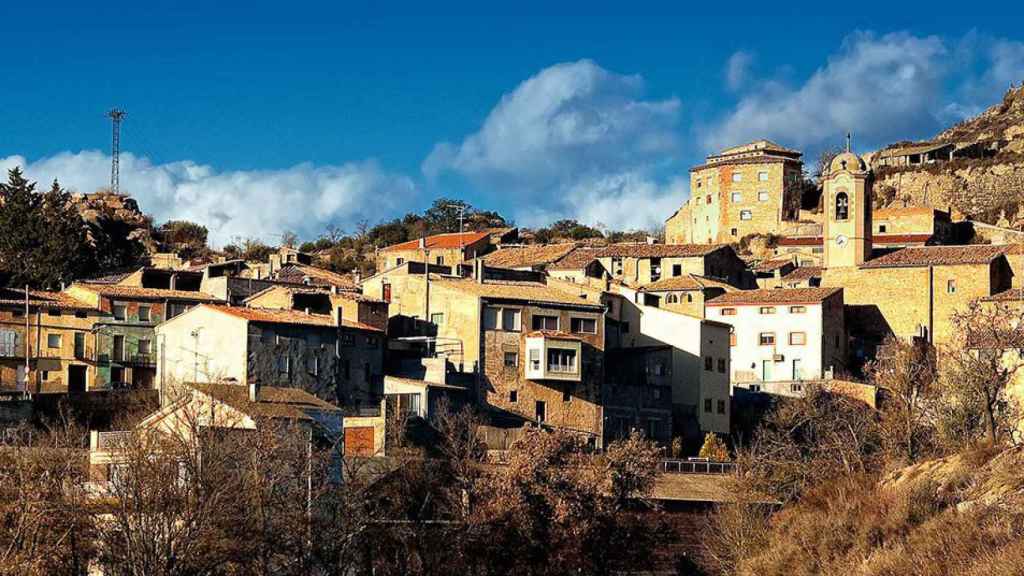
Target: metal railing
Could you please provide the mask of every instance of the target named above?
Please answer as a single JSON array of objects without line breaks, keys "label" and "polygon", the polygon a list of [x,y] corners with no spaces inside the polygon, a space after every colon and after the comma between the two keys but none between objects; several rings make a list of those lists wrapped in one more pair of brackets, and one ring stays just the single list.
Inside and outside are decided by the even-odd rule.
[{"label": "metal railing", "polygon": [[717,462],[698,459],[662,459],[659,465],[661,471],[665,473],[684,474],[733,474],[736,469],[736,464],[729,462]]}]

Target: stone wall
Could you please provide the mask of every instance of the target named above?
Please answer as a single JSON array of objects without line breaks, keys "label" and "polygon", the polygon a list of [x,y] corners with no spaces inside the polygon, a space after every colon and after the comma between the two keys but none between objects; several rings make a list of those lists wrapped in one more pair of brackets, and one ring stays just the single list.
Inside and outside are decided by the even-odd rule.
[{"label": "stone wall", "polygon": [[883,193],[886,188],[893,188],[895,202],[903,201],[911,205],[924,206],[961,213],[994,223],[1000,210],[1010,204],[1018,204],[1024,195],[1024,155],[1012,154],[991,159],[979,160],[955,160],[951,162],[910,169],[885,169],[877,171],[874,186],[876,194]]}]

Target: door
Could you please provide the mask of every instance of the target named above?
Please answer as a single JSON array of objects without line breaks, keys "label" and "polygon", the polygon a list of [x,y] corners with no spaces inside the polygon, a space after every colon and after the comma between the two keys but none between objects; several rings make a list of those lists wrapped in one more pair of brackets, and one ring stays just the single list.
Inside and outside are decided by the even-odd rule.
[{"label": "door", "polygon": [[82,365],[70,365],[68,368],[69,372],[68,377],[68,393],[84,393],[86,390],[86,381],[87,367]]},{"label": "door", "polygon": [[85,334],[77,331],[74,335],[74,357],[77,359],[85,359]]},{"label": "door", "polygon": [[792,364],[792,376],[793,380],[802,380],[803,378],[802,364],[801,359],[793,359]]},{"label": "door", "polygon": [[546,405],[544,401],[536,401],[535,414],[536,420],[541,423],[545,422],[546,418]]},{"label": "door", "polygon": [[124,362],[124,335],[113,335],[113,341],[112,360],[116,362]]},{"label": "door", "polygon": [[390,304],[392,296],[391,291],[391,286],[389,283],[385,283],[382,285],[383,293],[383,300]]},{"label": "door", "polygon": [[762,381],[773,381],[773,374],[774,360],[762,360]]},{"label": "door", "polygon": [[17,367],[16,380],[16,389],[19,391],[26,391],[27,379],[27,373],[25,365],[20,365]]}]

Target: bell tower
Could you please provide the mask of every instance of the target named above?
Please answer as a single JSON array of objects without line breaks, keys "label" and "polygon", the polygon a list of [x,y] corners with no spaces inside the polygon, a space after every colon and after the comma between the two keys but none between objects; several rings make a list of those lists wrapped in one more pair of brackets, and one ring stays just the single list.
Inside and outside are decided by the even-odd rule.
[{"label": "bell tower", "polygon": [[851,151],[850,138],[848,134],[846,151],[836,156],[831,162],[823,184],[823,197],[825,208],[825,220],[823,228],[824,252],[823,266],[827,268],[857,266],[864,263],[872,254],[872,176],[864,161]]}]

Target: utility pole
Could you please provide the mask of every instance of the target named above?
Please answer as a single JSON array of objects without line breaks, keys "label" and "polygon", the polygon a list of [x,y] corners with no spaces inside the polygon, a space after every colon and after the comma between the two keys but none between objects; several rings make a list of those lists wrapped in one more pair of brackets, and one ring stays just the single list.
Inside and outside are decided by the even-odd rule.
[{"label": "utility pole", "polygon": [[110,188],[112,193],[119,194],[119,183],[120,125],[127,113],[122,110],[115,108],[108,112],[107,116],[112,120],[112,146],[111,151],[112,159]]}]

